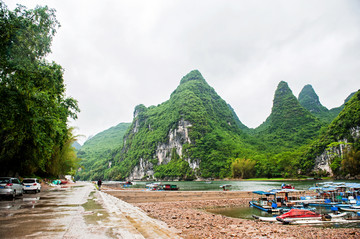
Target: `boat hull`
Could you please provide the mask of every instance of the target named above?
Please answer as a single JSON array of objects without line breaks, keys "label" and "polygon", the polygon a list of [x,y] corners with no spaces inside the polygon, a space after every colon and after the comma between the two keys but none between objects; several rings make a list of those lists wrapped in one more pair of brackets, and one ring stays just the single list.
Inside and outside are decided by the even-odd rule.
[{"label": "boat hull", "polygon": [[254,207],[263,211],[270,213],[276,213],[284,211],[284,208],[265,208],[261,206],[256,204],[257,203],[252,202],[248,203],[250,204],[250,206]]}]

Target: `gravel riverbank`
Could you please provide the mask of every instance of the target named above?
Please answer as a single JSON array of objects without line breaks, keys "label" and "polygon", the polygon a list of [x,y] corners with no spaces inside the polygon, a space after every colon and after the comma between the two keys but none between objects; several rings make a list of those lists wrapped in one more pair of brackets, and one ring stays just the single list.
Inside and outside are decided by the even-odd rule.
[{"label": "gravel riverbank", "polygon": [[227,217],[206,212],[205,208],[223,207],[240,206],[248,206],[249,199],[242,198],[240,199],[210,200],[179,202],[135,203],[134,205],[144,210],[150,216],[165,222],[169,227],[173,227],[179,230],[179,235],[184,238],[319,238],[323,239],[344,238],[360,238],[360,228],[337,228],[337,229],[306,226],[286,225],[234,218]]}]

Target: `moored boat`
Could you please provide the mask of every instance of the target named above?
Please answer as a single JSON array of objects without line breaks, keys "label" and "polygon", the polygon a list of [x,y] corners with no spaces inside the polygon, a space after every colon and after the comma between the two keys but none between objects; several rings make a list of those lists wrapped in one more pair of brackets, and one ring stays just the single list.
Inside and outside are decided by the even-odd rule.
[{"label": "moored boat", "polygon": [[223,189],[223,191],[229,191],[231,186],[233,185],[227,184],[224,185],[222,185],[219,187]]},{"label": "moored boat", "polygon": [[277,222],[276,217],[263,217],[255,215],[252,215],[253,218],[261,221],[272,222],[276,222],[276,220]]},{"label": "moored boat", "polygon": [[360,212],[360,206],[351,206],[349,207],[340,207],[339,209],[343,211],[354,212]]},{"label": "moored boat", "polygon": [[295,189],[295,187],[290,184],[286,184],[284,182],[281,186],[281,189]]},{"label": "moored boat", "polygon": [[163,190],[162,188],[162,184],[160,183],[149,183],[151,184],[146,184],[146,187],[147,191],[156,191]]},{"label": "moored boat", "polygon": [[180,188],[176,186],[178,185],[165,184],[163,186],[162,184],[162,189],[165,190],[169,191],[168,190],[174,191],[179,189]]},{"label": "moored boat", "polygon": [[275,212],[275,213],[283,211],[283,208],[279,208],[277,203],[276,202],[276,194],[271,192],[259,191],[252,192],[260,197],[257,200],[253,199],[253,200],[249,202],[250,206],[254,207],[263,211],[265,211],[271,213]]},{"label": "moored boat", "polygon": [[321,219],[322,217],[322,215],[315,212],[309,210],[299,209],[291,209],[290,211],[281,215],[276,217],[276,221],[277,220],[284,223],[288,223],[292,221],[302,220],[317,219]]},{"label": "moored boat", "polygon": [[360,222],[358,219],[354,219],[338,218],[333,218],[335,219],[323,220],[325,219],[308,220],[290,221],[289,224],[325,224],[337,223],[336,224],[358,223]]}]

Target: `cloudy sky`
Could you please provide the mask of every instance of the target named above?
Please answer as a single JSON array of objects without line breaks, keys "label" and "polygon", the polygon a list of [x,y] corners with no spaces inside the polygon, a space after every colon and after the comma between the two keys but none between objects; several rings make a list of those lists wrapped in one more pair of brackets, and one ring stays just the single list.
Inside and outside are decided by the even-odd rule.
[{"label": "cloudy sky", "polygon": [[38,0],[24,1],[4,0],[11,10],[17,1],[30,8],[40,5],[46,5],[57,10],[56,15],[61,24],[53,42],[52,53],[48,58],[63,66],[65,73],[64,77],[67,87],[67,94],[78,100],[81,112],[71,125],[77,127],[77,134],[84,135],[79,141],[83,142],[89,135],[94,135],[121,122],[132,122],[134,106],[141,104],[147,106],[159,104],[169,99],[171,92],[176,89],[182,77],[194,69],[198,69],[207,81],[227,103],[234,108],[240,120],[246,125],[253,128],[261,124],[271,112],[272,102],[275,89],[280,81],[287,81],[296,97],[305,84],[311,84],[320,98],[321,103],[328,108],[339,107],[348,95],[360,88],[360,1],[354,0],[295,0],[291,1],[265,0],[246,1],[238,0],[150,0],[104,0],[100,1],[86,0],[50,0],[46,1]]}]

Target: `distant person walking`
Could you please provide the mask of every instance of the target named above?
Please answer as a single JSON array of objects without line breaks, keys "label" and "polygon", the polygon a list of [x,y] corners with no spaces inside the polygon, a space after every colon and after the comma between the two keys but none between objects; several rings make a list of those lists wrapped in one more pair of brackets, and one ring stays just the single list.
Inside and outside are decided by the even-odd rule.
[{"label": "distant person walking", "polygon": [[101,188],[102,182],[100,178],[97,183],[99,191]]}]

